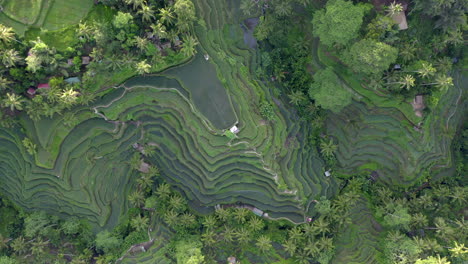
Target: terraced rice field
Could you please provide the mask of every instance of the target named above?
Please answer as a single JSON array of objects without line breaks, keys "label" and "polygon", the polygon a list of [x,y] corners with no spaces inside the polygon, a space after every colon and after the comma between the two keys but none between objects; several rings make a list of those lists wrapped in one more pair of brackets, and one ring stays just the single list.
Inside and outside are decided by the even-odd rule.
[{"label": "terraced rice field", "polygon": [[93,5],[93,0],[3,0],[3,10],[0,14],[0,23],[13,28],[17,34],[22,36],[30,28],[40,28],[48,30],[55,30],[76,24],[90,11]]},{"label": "terraced rice field", "polygon": [[381,232],[381,228],[377,221],[373,217],[372,213],[367,206],[367,199],[362,198],[350,209],[352,221],[336,239],[337,243],[336,248],[336,254],[330,263],[363,264],[377,264],[379,263],[376,257],[380,252],[379,243],[379,233]]}]

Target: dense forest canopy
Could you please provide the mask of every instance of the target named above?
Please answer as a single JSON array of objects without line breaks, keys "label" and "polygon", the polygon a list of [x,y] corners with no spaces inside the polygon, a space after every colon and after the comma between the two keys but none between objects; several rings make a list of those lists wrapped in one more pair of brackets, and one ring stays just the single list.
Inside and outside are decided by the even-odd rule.
[{"label": "dense forest canopy", "polygon": [[[0,264],[33,263],[334,263],[462,264],[468,262],[468,185],[468,127],[466,117],[467,61],[465,39],[468,5],[467,0],[236,0],[75,0],[0,0]],[[227,119],[230,112],[235,123],[220,130],[209,111]]]}]

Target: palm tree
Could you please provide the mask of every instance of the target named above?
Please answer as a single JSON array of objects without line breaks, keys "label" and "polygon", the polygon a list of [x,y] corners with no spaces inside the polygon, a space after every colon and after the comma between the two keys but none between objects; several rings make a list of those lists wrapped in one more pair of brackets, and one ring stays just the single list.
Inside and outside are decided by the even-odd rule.
[{"label": "palm tree", "polygon": [[400,88],[407,88],[405,89],[410,90],[415,84],[415,78],[411,75],[408,74],[403,77],[401,77],[400,81],[396,82],[396,83],[400,84]]},{"label": "palm tree", "polygon": [[172,210],[167,210],[164,216],[164,219],[167,225],[172,228],[176,227],[179,223],[179,215],[178,213],[171,209]]},{"label": "palm tree", "polygon": [[26,253],[27,252],[27,248],[26,247],[27,243],[24,238],[25,237],[20,236],[12,241],[11,246],[11,247],[14,251],[16,255],[22,255]]},{"label": "palm tree", "polygon": [[129,193],[128,199],[130,203],[134,206],[138,208],[142,206],[143,205],[145,200],[144,196],[142,192],[138,190],[137,190],[130,194]]},{"label": "palm tree", "polygon": [[255,232],[259,231],[263,229],[264,225],[263,221],[259,218],[258,217],[254,217],[249,220],[248,225],[251,230]]},{"label": "palm tree", "polygon": [[225,226],[223,234],[223,240],[229,243],[234,241],[234,237],[236,236],[236,233],[234,229],[228,226]]},{"label": "palm tree", "polygon": [[322,154],[326,157],[332,157],[337,149],[338,147],[335,143],[334,145],[333,139],[328,140],[330,141],[322,140],[321,139],[320,146],[320,150]]},{"label": "palm tree", "polygon": [[137,184],[139,185],[142,190],[147,190],[151,188],[153,184],[153,180],[151,176],[152,175],[146,174],[141,174],[141,175],[137,180]]},{"label": "palm tree", "polygon": [[256,1],[250,0],[242,0],[240,6],[240,8],[244,14],[245,15],[249,16],[253,13],[255,13],[252,11],[256,10],[257,6],[255,2]]},{"label": "palm tree", "polygon": [[237,208],[234,212],[234,217],[237,221],[238,223],[242,224],[246,222],[246,218],[249,212],[248,209],[242,208]]},{"label": "palm tree", "polygon": [[135,10],[140,7],[144,5],[146,1],[147,0],[124,0],[124,2],[128,5],[133,5],[133,9]]},{"label": "palm tree", "polygon": [[142,62],[137,63],[135,67],[138,73],[138,74],[142,75],[150,72],[151,70],[151,65],[146,62],[146,60],[140,61]]},{"label": "palm tree", "polygon": [[143,161],[141,158],[140,154],[136,152],[137,153],[134,153],[129,162],[131,167],[133,170],[137,170],[140,169],[141,165]]},{"label": "palm tree", "polygon": [[423,260],[424,259],[420,259],[416,260],[415,264],[422,264],[426,263],[437,264],[448,264],[452,263],[445,258],[446,257],[441,258],[440,255],[435,256],[437,257],[433,257],[431,256]]},{"label": "palm tree", "polygon": [[320,252],[320,250],[317,244],[313,241],[309,240],[307,244],[304,248],[304,249],[308,256],[317,256]]},{"label": "palm tree", "polygon": [[333,239],[331,238],[325,237],[321,237],[317,242],[317,246],[323,251],[329,251],[333,249],[334,247],[333,243]]},{"label": "palm tree", "polygon": [[[438,217],[436,217],[434,222],[436,227],[436,235],[441,239],[446,241],[454,237],[456,233],[456,231],[452,226],[448,225],[444,218]],[[430,229],[435,229],[433,228],[427,228]]]},{"label": "palm tree", "polygon": [[196,222],[196,219],[194,215],[190,213],[186,212],[180,216],[180,221],[181,225],[187,228],[189,228],[193,226]]},{"label": "palm tree", "polygon": [[13,29],[13,28],[5,26],[6,25],[0,24],[0,41],[5,42],[3,43],[8,43],[12,41],[13,40],[15,40],[14,35],[15,35]]},{"label": "palm tree", "polygon": [[8,68],[11,67],[15,66],[21,59],[18,52],[16,50],[12,49],[7,49],[0,53],[2,64],[3,62],[4,66]]},{"label": "palm tree", "polygon": [[215,210],[215,213],[218,219],[224,222],[226,222],[231,216],[231,212],[229,210],[222,208]]},{"label": "palm tree", "polygon": [[390,4],[391,5],[387,7],[387,12],[389,16],[392,16],[403,11],[403,6],[399,3],[394,2]]},{"label": "palm tree", "polygon": [[142,15],[142,20],[143,22],[147,21],[149,22],[156,17],[154,15],[154,11],[150,6],[146,5],[142,5],[144,6],[141,6],[141,10],[137,11],[139,12],[137,13]]},{"label": "palm tree", "polygon": [[145,51],[146,48],[149,42],[148,43],[148,39],[137,36],[135,38],[135,44],[136,46],[139,50],[141,52]]},{"label": "palm tree", "polygon": [[411,224],[414,228],[420,228],[424,227],[428,225],[428,220],[426,216],[424,214],[420,213],[414,213],[416,214],[412,215]]},{"label": "palm tree", "polygon": [[132,228],[133,228],[138,232],[145,230],[148,226],[149,220],[148,218],[144,216],[138,215],[139,216],[135,217],[132,219],[130,224]]},{"label": "palm tree", "polygon": [[22,110],[23,108],[23,104],[25,101],[25,99],[13,93],[7,93],[7,97],[2,101],[2,105],[5,107],[10,108],[11,111],[18,110]]},{"label": "palm tree", "polygon": [[2,236],[4,235],[0,234],[0,252],[3,249],[8,247],[8,243],[11,239],[12,238],[7,238]]},{"label": "palm tree", "polygon": [[196,39],[190,35],[188,35],[184,38],[184,42],[183,42],[181,51],[185,56],[190,57],[196,54],[197,50],[195,48],[198,43]]},{"label": "palm tree", "polygon": [[214,215],[204,216],[203,226],[208,229],[213,229],[217,224],[217,220],[215,216]]},{"label": "palm tree", "polygon": [[1,76],[0,77],[0,91],[5,90],[10,86],[13,82],[12,82],[9,80]]},{"label": "palm tree", "polygon": [[33,242],[32,241],[31,252],[36,258],[39,258],[44,254],[45,248],[48,244],[50,242],[46,241],[43,241],[42,238],[40,238]]},{"label": "palm tree", "polygon": [[112,70],[113,71],[117,70],[122,68],[122,64],[120,58],[115,55],[111,55],[106,61],[107,65],[107,68]]},{"label": "palm tree", "polygon": [[431,63],[426,62],[422,62],[421,69],[420,69],[417,71],[422,78],[424,78],[432,76],[435,74],[436,70],[432,65]]},{"label": "palm tree", "polygon": [[69,106],[73,104],[77,101],[77,97],[79,93],[71,88],[70,88],[63,91],[60,97],[61,98],[61,102],[66,105]]},{"label": "palm tree", "polygon": [[287,239],[284,244],[281,245],[284,247],[284,249],[291,257],[294,256],[297,248],[295,241],[291,239]]},{"label": "palm tree", "polygon": [[292,8],[289,0],[284,0],[277,2],[274,7],[274,12],[277,16],[281,17],[288,16],[292,13]]},{"label": "palm tree", "polygon": [[206,232],[202,234],[202,239],[201,239],[203,243],[207,246],[211,246],[213,245],[217,242],[216,235],[213,231],[209,230],[211,231]]},{"label": "palm tree", "polygon": [[161,183],[156,190],[156,194],[157,194],[159,198],[164,200],[168,198],[171,193],[170,185],[166,183]]},{"label": "palm tree", "polygon": [[262,235],[257,239],[257,241],[255,245],[264,253],[268,251],[272,248],[271,240],[268,236]]},{"label": "palm tree", "polygon": [[91,27],[89,24],[85,23],[79,23],[78,27],[76,30],[78,36],[88,40],[92,39],[92,38],[94,34],[95,28]]},{"label": "palm tree", "polygon": [[468,254],[468,248],[463,244],[457,244],[459,243],[455,241],[454,243],[454,247],[450,248],[449,251],[456,257],[462,256]]},{"label": "palm tree", "polygon": [[317,233],[322,234],[322,237],[326,235],[324,234],[330,231],[329,227],[328,229],[329,223],[322,217],[320,217],[320,218],[313,222],[312,226],[314,227]]},{"label": "palm tree", "polygon": [[236,231],[237,241],[238,239],[239,243],[244,245],[248,243],[250,240],[250,232],[246,229],[243,226]]},{"label": "palm tree", "polygon": [[183,198],[181,196],[177,195],[174,195],[170,197],[169,202],[170,207],[176,211],[183,211],[185,208],[185,202]]},{"label": "palm tree", "polygon": [[288,233],[290,239],[296,242],[301,241],[303,238],[303,234],[302,230],[298,227],[293,227],[295,228],[290,229]]},{"label": "palm tree", "polygon": [[436,85],[439,89],[444,91],[448,89],[449,87],[453,86],[453,78],[449,76],[443,75],[440,75],[436,76],[435,82],[422,84],[423,85],[429,86],[430,85]]},{"label": "palm tree", "polygon": [[303,224],[303,229],[304,233],[308,238],[312,238],[314,236],[318,234],[316,228],[311,224],[305,224],[304,226]]},{"label": "palm tree", "polygon": [[156,23],[158,24],[153,24],[150,26],[154,35],[158,36],[159,39],[163,39],[167,37],[168,33],[167,34],[166,27],[161,23]]},{"label": "palm tree", "polygon": [[290,104],[291,103],[294,105],[299,105],[303,103],[306,99],[306,98],[303,92],[299,90],[293,92],[289,95],[288,96],[290,100]]},{"label": "palm tree", "polygon": [[175,17],[173,12],[171,8],[161,8],[160,10],[159,8],[159,12],[160,18],[159,20],[161,23],[165,23],[169,25],[174,23],[174,21]]},{"label": "palm tree", "polygon": [[304,249],[305,250],[300,250],[300,251],[296,253],[295,258],[295,263],[302,264],[309,264],[311,260],[306,250]]}]

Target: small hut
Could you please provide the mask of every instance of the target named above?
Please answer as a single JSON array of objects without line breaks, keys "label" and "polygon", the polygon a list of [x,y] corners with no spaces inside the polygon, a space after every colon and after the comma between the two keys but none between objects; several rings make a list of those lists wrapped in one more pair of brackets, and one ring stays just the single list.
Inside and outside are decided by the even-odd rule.
[{"label": "small hut", "polygon": [[410,104],[413,106],[413,110],[414,110],[416,116],[421,117],[423,116],[423,112],[422,111],[424,110],[425,106],[424,102],[423,95],[416,95],[412,103]]},{"label": "small hut", "polygon": [[31,95],[32,96],[36,94],[36,90],[32,87],[31,86],[28,90],[27,88],[27,94]]},{"label": "small hut", "polygon": [[71,77],[64,80],[64,81],[70,84],[80,83],[80,79],[77,77]]},{"label": "small hut", "polygon": [[91,59],[89,56],[83,56],[82,59],[82,65],[88,65],[90,63]]},{"label": "small hut", "polygon": [[37,89],[50,89],[51,88],[49,84],[47,83],[41,83],[43,84],[39,84],[37,87]]},{"label": "small hut", "polygon": [[164,51],[164,49],[168,49],[171,48],[171,42],[167,41],[169,42],[166,42],[161,44],[161,47]]},{"label": "small hut", "polygon": [[235,134],[237,134],[239,131],[240,133],[240,131],[236,125],[234,125],[234,126],[230,128],[230,131]]},{"label": "small hut", "polygon": [[252,211],[254,214],[260,217],[262,217],[264,213],[263,212],[263,211],[257,208],[253,208]]}]

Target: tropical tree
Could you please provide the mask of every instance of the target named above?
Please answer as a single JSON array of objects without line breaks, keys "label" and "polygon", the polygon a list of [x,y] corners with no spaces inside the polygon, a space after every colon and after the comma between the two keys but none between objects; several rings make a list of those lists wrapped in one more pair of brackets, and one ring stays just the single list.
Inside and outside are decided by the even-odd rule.
[{"label": "tropical tree", "polygon": [[439,74],[441,75],[437,75],[435,81],[431,83],[427,83],[421,84],[427,86],[434,85],[443,91],[447,90],[448,88],[453,86],[453,78],[449,76]]},{"label": "tropical tree", "polygon": [[144,60],[142,61],[137,63],[136,66],[135,65],[137,71],[140,75],[148,73],[151,71],[151,65],[146,62],[146,60]]},{"label": "tropical tree", "polygon": [[154,181],[153,183],[152,175],[146,174],[141,174],[141,175],[137,180],[137,184],[139,185],[142,190],[148,190],[152,188]]},{"label": "tropical tree", "polygon": [[420,259],[416,260],[415,264],[448,264],[452,263],[445,258],[446,257],[441,258],[440,255],[438,255],[435,257],[431,256],[425,259]]},{"label": "tropical tree", "polygon": [[160,10],[159,8],[159,13],[160,17],[159,21],[168,25],[173,24],[175,19],[174,13],[173,12],[171,8],[161,8]]},{"label": "tropical tree", "polygon": [[318,246],[316,242],[309,240],[307,244],[305,245],[304,249],[307,254],[307,255],[312,256],[317,256],[320,252],[320,248]]},{"label": "tropical tree", "polygon": [[76,30],[77,35],[82,38],[87,40],[91,40],[93,37],[95,30],[95,28],[87,23],[81,23],[81,21],[78,25],[78,27]]},{"label": "tropical tree", "polygon": [[5,90],[10,86],[13,82],[12,82],[6,78],[5,78],[1,76],[0,77],[0,91]]},{"label": "tropical tree", "polygon": [[173,210],[171,209],[172,210],[167,210],[165,214],[164,215],[164,219],[168,226],[173,228],[177,226],[179,223],[179,214]]},{"label": "tropical tree", "polygon": [[320,38],[321,42],[328,46],[332,46],[336,44],[345,45],[351,40],[357,37],[363,21],[363,17],[368,7],[364,5],[354,5],[351,1],[337,0],[335,1],[328,1],[325,8],[317,11],[314,13],[312,23],[314,25],[313,30],[314,35]]},{"label": "tropical tree", "polygon": [[149,42],[148,39],[140,37],[141,36],[136,36],[135,39],[135,44],[136,46],[139,50],[141,52],[145,51],[146,48]]},{"label": "tropical tree", "polygon": [[240,9],[242,10],[243,14],[249,16],[253,14],[257,11],[257,7],[258,7],[255,1],[249,0],[242,0],[240,4]]},{"label": "tropical tree", "polygon": [[422,62],[421,64],[421,68],[417,71],[419,75],[423,78],[429,77],[434,75],[436,71],[436,70],[432,65],[431,63],[426,62]]},{"label": "tropical tree", "polygon": [[280,16],[278,17],[283,17],[291,15],[292,11],[292,7],[290,1],[291,0],[280,0],[282,1],[277,1],[274,5],[274,11],[275,15]]},{"label": "tropical tree", "polygon": [[237,228],[236,234],[237,240],[238,240],[240,244],[245,245],[249,242],[251,238],[250,237],[251,234],[250,233],[246,228],[242,227],[238,229]]},{"label": "tropical tree", "polygon": [[271,239],[268,236],[262,235],[257,239],[257,241],[255,245],[264,253],[272,249]]},{"label": "tropical tree", "polygon": [[2,41],[4,43],[8,43],[15,39],[14,37],[15,35],[13,28],[5,26],[6,25],[0,24],[0,41]]},{"label": "tropical tree", "polygon": [[284,244],[281,245],[283,246],[285,251],[291,256],[294,256],[297,248],[297,246],[294,240],[290,239],[287,239]]},{"label": "tropical tree", "polygon": [[27,242],[24,238],[23,236],[20,236],[18,237],[12,241],[11,246],[16,255],[22,255],[26,253],[28,249],[27,248]]},{"label": "tropical tree", "polygon": [[188,228],[190,228],[194,226],[195,223],[196,225],[196,219],[194,215],[190,213],[187,212],[180,215],[180,224],[185,227]]},{"label": "tropical tree", "polygon": [[297,106],[298,105],[299,105],[306,101],[306,97],[302,91],[298,90],[294,91],[290,94],[288,96],[290,100],[289,102],[292,104]]},{"label": "tropical tree", "polygon": [[234,229],[228,226],[224,226],[223,236],[223,240],[229,243],[234,241],[234,239],[236,235],[236,233]]},{"label": "tropical tree", "polygon": [[231,212],[229,210],[222,208],[215,210],[215,213],[218,219],[224,222],[231,218]]},{"label": "tropical tree", "polygon": [[21,58],[19,55],[18,51],[17,51],[13,49],[6,49],[0,53],[1,60],[4,66],[8,68],[11,67],[15,66],[21,59]]},{"label": "tropical tree", "polygon": [[169,197],[171,193],[171,189],[169,184],[165,183],[161,183],[157,188],[155,193],[157,194],[159,198],[164,200]]},{"label": "tropical tree", "polygon": [[48,246],[49,242],[47,241],[45,241],[41,238],[39,238],[37,239],[31,243],[31,254],[40,259],[45,252],[45,248]]},{"label": "tropical tree", "polygon": [[10,238],[4,237],[2,236],[4,235],[0,234],[0,252],[3,249],[8,247],[8,242],[12,239]]},{"label": "tropical tree", "polygon": [[9,108],[11,111],[18,110],[23,110],[23,104],[25,101],[25,99],[20,96],[13,93],[7,93],[6,98],[2,100],[2,106],[5,107]]},{"label": "tropical tree", "polygon": [[426,216],[424,214],[420,213],[416,213],[411,216],[411,221],[410,225],[415,228],[419,228],[426,227],[428,224],[428,220]]},{"label": "tropical tree", "polygon": [[327,68],[320,70],[313,75],[314,82],[310,86],[308,93],[309,93],[310,98],[314,99],[316,104],[321,106],[322,108],[330,110],[336,113],[340,112],[343,108],[350,104],[352,100],[352,94],[346,89],[343,86],[337,75],[335,73],[332,67],[327,67]]},{"label": "tropical tree", "polygon": [[263,220],[257,217],[253,217],[248,221],[248,225],[251,230],[255,232],[262,230],[264,226]]},{"label": "tropical tree", "polygon": [[195,55],[197,51],[196,52],[196,48],[195,48],[198,43],[196,39],[190,35],[188,35],[184,38],[184,42],[183,42],[181,51],[185,56],[189,57]]},{"label": "tropical tree", "polygon": [[406,90],[410,90],[411,88],[415,86],[415,79],[412,75],[408,74],[407,74],[404,76],[400,77],[400,80],[396,82],[391,82],[386,84],[388,85],[395,84],[399,84],[401,89],[405,88]]},{"label": "tropical tree", "polygon": [[154,11],[151,6],[146,5],[142,5],[140,10],[137,13],[143,16],[142,17],[143,22],[149,22],[153,19],[155,18],[154,13]]},{"label": "tropical tree", "polygon": [[73,88],[68,88],[70,89],[66,89],[61,93],[60,97],[61,101],[64,105],[69,106],[70,106],[77,102],[77,98],[79,94],[77,91],[73,90]]},{"label": "tropical tree", "polygon": [[136,207],[140,207],[144,204],[145,200],[144,196],[142,192],[138,190],[137,190],[130,194],[129,193],[128,199],[131,204]]},{"label": "tropical tree", "polygon": [[152,33],[158,37],[158,38],[162,39],[167,38],[168,34],[165,26],[161,23],[156,23],[158,24],[153,24],[150,26],[152,30]]},{"label": "tropical tree", "polygon": [[172,195],[169,200],[169,204],[171,208],[178,212],[180,212],[184,210],[185,208],[185,202],[183,198],[179,195]]},{"label": "tropical tree", "polygon": [[333,239],[328,237],[322,237],[316,242],[318,247],[323,251],[328,251],[333,250],[334,246],[333,243]]},{"label": "tropical tree", "polygon": [[312,225],[319,234],[322,234],[322,237],[324,237],[326,233],[330,231],[329,227],[329,223],[323,218],[325,217],[320,217],[312,223]]},{"label": "tropical tree", "polygon": [[244,208],[237,208],[234,212],[234,217],[237,221],[237,222],[242,224],[246,222],[246,218],[249,212],[248,209]]},{"label": "tropical tree", "polygon": [[132,169],[135,170],[139,170],[143,161],[141,158],[140,154],[136,152],[137,153],[134,153],[129,162]]},{"label": "tropical tree", "polygon": [[322,139],[320,143],[320,150],[322,154],[326,157],[332,157],[337,149],[338,147],[335,143],[334,145],[333,139],[328,140]]},{"label": "tropical tree", "polygon": [[139,215],[136,217],[132,218],[130,223],[131,227],[135,229],[137,232],[142,231],[148,228],[149,219],[148,218],[144,216]]},{"label": "tropical tree", "polygon": [[403,11],[403,7],[402,4],[394,2],[387,7],[387,14],[390,16],[392,16],[399,13]]},{"label": "tropical tree", "polygon": [[290,240],[295,241],[296,243],[300,242],[303,238],[303,233],[301,229],[302,228],[296,227],[293,228],[288,231],[288,232]]},{"label": "tropical tree", "polygon": [[210,230],[202,234],[202,238],[201,239],[204,244],[208,246],[212,246],[213,245],[217,242],[216,235],[213,231]]},{"label": "tropical tree", "polygon": [[210,216],[205,216],[203,222],[203,226],[208,229],[212,229],[216,227],[217,223],[217,220],[215,216],[213,215],[208,215]]},{"label": "tropical tree", "polygon": [[455,241],[454,244],[454,246],[448,250],[456,257],[460,257],[465,255],[468,254],[468,248],[463,244],[457,244],[459,243]]},{"label": "tropical tree", "polygon": [[146,0],[124,0],[124,2],[128,5],[133,5],[133,9],[135,10],[137,9],[145,4]]}]

